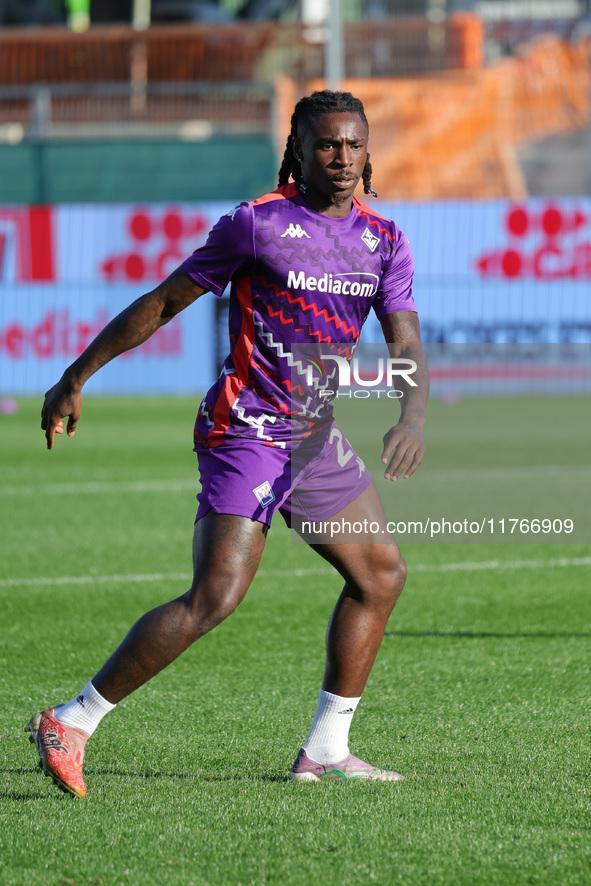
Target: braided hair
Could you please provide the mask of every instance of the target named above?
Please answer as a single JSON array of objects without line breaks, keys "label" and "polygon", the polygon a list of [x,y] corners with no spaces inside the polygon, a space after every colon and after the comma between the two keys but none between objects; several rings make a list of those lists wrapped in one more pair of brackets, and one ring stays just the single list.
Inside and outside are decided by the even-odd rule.
[{"label": "braided hair", "polygon": [[[339,92],[328,90],[315,92],[300,99],[296,105],[291,118],[291,127],[278,177],[278,187],[288,184],[290,174],[296,184],[300,185],[302,177],[299,160],[295,156],[293,149],[293,140],[298,137],[298,130],[318,121],[324,114],[341,113],[350,113],[357,114],[365,125],[369,128],[363,105],[361,101],[348,92]],[[368,153],[362,176],[365,193],[377,197],[376,193],[371,186],[372,167]]]}]

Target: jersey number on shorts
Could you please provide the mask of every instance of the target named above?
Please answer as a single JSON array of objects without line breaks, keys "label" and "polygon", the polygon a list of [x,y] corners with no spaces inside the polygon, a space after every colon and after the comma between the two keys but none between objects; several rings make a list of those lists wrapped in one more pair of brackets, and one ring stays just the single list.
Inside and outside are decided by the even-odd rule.
[{"label": "jersey number on shorts", "polygon": [[[336,439],[337,451],[337,459],[340,466],[345,467],[354,455],[354,450],[350,448],[346,453],[344,449],[343,438],[342,432],[337,428],[332,428],[328,442],[332,444]],[[359,469],[359,474],[360,478],[365,468],[363,460],[359,457],[357,457],[357,461]]]}]

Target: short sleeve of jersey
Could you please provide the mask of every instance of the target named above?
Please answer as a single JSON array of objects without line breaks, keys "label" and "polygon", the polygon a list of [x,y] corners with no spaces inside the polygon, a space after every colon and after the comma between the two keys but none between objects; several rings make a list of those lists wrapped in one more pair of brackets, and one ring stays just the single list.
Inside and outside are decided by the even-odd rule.
[{"label": "short sleeve of jersey", "polygon": [[414,262],[410,243],[405,235],[399,230],[399,237],[391,256],[384,266],[381,280],[373,307],[378,318],[400,311],[417,311],[416,305],[412,293],[412,287],[414,271]]},{"label": "short sleeve of jersey", "polygon": [[198,285],[221,296],[232,277],[251,262],[254,256],[253,209],[249,203],[242,203],[228,214],[219,219],[209,234],[207,241],[182,263],[182,267]]}]

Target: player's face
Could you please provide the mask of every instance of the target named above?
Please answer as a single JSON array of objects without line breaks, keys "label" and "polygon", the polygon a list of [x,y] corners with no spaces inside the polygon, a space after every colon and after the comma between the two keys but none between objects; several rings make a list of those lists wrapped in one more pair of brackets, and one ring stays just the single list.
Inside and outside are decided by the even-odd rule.
[{"label": "player's face", "polygon": [[308,188],[304,199],[316,210],[331,216],[344,216],[350,212],[353,193],[362,175],[367,158],[368,129],[358,114],[351,113],[332,113],[321,116],[317,123],[309,126],[300,138],[294,139],[294,152],[300,163],[303,180]]}]

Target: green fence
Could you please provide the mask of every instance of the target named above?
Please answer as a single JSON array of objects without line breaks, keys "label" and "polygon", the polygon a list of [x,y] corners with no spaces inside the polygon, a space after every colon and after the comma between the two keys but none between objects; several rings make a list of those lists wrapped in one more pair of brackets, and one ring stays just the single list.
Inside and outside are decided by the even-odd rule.
[{"label": "green fence", "polygon": [[186,142],[159,140],[76,141],[27,143],[0,146],[0,203],[37,203],[82,202],[231,200],[252,199],[276,187],[278,163],[270,137],[259,135],[218,137],[202,142]]}]

